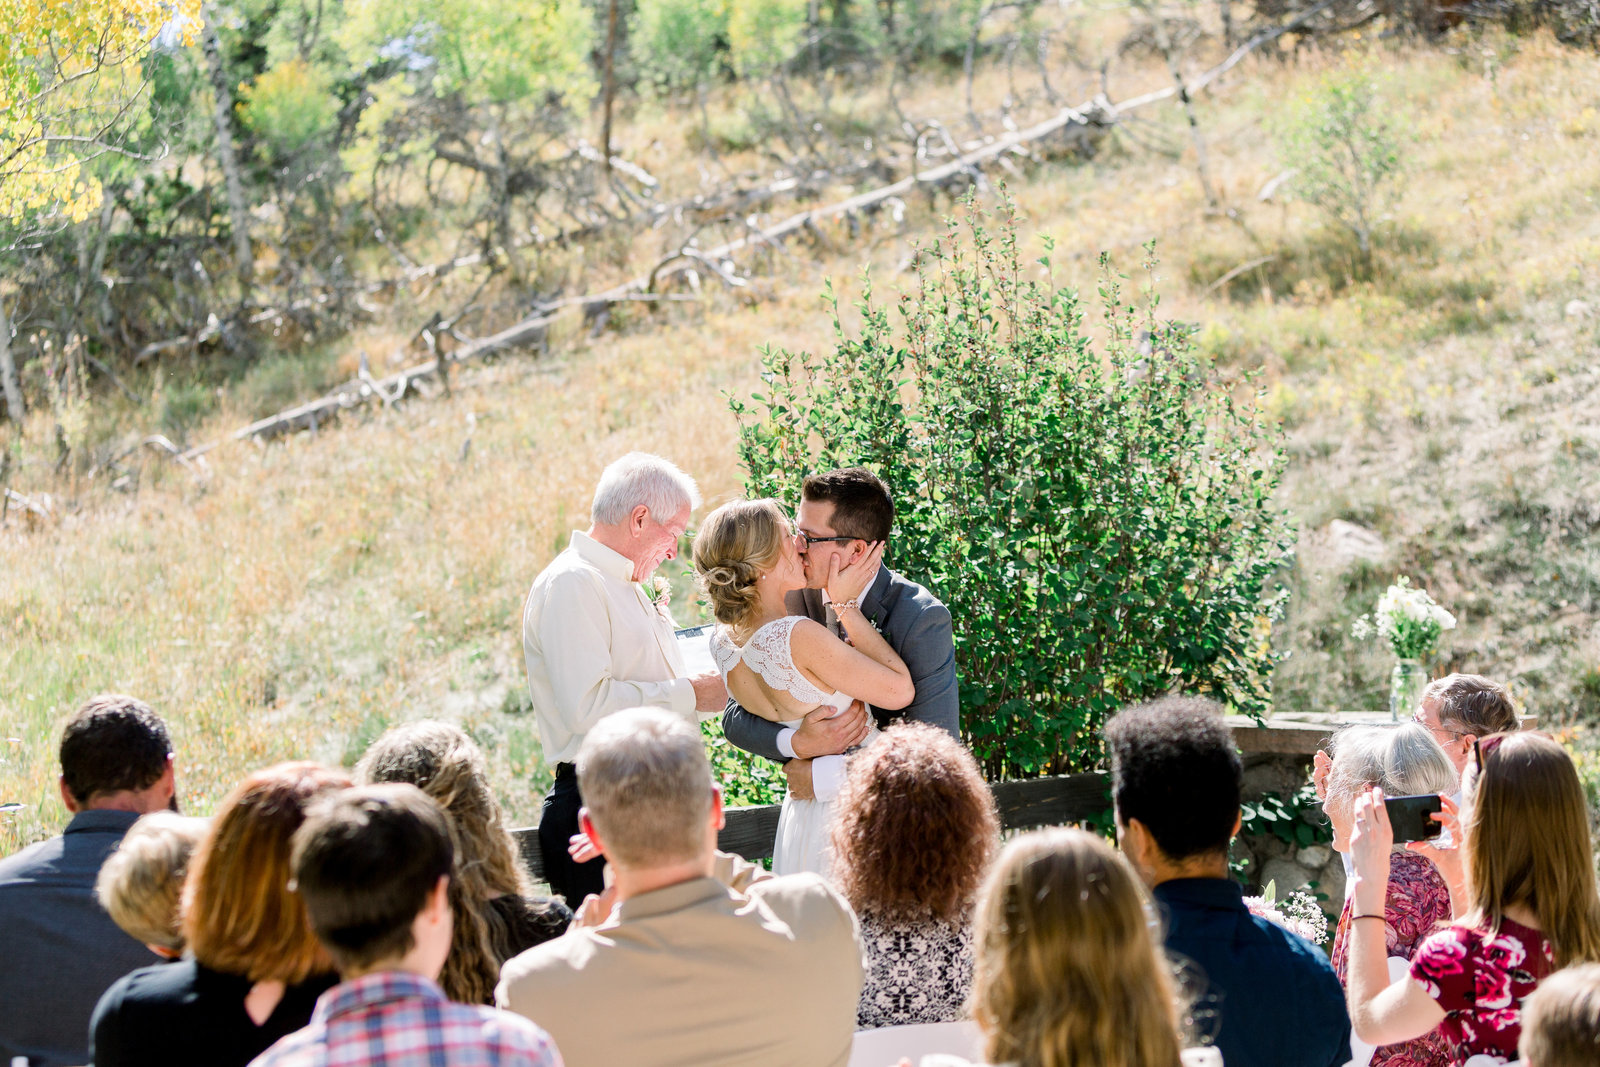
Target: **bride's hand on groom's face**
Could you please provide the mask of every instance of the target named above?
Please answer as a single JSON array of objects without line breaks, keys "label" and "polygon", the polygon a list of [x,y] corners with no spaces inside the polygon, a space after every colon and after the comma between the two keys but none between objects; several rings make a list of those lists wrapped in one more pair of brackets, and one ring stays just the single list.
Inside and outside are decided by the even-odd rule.
[{"label": "bride's hand on groom's face", "polygon": [[861,556],[847,565],[841,565],[837,553],[830,557],[825,587],[831,600],[840,602],[858,599],[875,575],[882,559],[885,547],[885,542],[872,542]]}]

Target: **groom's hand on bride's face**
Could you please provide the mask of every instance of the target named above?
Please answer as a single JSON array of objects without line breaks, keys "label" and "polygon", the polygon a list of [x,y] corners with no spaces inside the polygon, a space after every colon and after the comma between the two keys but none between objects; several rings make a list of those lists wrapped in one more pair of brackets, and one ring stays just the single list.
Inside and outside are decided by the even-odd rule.
[{"label": "groom's hand on bride's face", "polygon": [[845,711],[833,716],[833,708],[825,705],[807,714],[791,740],[794,753],[798,758],[807,759],[818,756],[839,754],[864,740],[872,723],[862,702],[855,701]]}]

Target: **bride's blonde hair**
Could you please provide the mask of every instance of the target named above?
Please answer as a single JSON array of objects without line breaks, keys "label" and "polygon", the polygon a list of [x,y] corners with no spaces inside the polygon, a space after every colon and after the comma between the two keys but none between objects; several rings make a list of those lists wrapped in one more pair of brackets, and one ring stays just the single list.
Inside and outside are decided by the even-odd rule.
[{"label": "bride's blonde hair", "polygon": [[709,600],[714,616],[718,621],[740,630],[756,611],[759,601],[757,582],[763,572],[771,568],[780,558],[784,539],[793,536],[789,520],[775,499],[730,502],[712,511],[702,523],[693,543],[693,560],[700,583]]},{"label": "bride's blonde hair", "polygon": [[1142,887],[1126,861],[1103,840],[1079,830],[1060,829],[1028,833],[1010,843],[990,873],[978,907],[972,1013],[986,1037],[986,1063],[1016,1063],[1024,1067],[1179,1067],[1179,1002]]}]

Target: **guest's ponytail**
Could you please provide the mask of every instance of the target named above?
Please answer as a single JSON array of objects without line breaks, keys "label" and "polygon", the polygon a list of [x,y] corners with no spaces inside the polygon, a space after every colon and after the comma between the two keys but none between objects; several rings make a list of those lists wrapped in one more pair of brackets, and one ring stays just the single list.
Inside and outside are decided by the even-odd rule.
[{"label": "guest's ponytail", "polygon": [[716,620],[742,631],[759,606],[759,580],[779,559],[784,538],[791,536],[789,522],[777,502],[771,499],[727,503],[707,516],[694,540],[693,559],[700,584],[709,601]]}]

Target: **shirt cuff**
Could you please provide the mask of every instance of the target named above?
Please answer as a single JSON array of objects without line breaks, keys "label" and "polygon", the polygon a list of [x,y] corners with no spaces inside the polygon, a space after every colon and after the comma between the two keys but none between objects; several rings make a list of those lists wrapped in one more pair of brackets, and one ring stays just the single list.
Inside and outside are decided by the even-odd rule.
[{"label": "shirt cuff", "polygon": [[694,717],[696,712],[696,697],[693,683],[687,678],[678,678],[670,681],[669,695],[671,710],[679,714]]},{"label": "shirt cuff", "polygon": [[783,727],[778,733],[776,739],[776,745],[782,756],[788,759],[798,758],[793,747],[793,739],[797,731],[795,727]]},{"label": "shirt cuff", "polygon": [[845,758],[841,755],[827,755],[814,758],[812,762],[812,785],[815,798],[819,801],[832,801],[837,797],[842,787],[845,775]]}]

